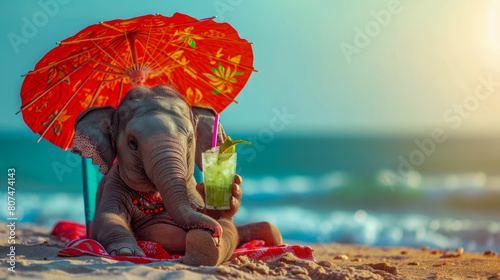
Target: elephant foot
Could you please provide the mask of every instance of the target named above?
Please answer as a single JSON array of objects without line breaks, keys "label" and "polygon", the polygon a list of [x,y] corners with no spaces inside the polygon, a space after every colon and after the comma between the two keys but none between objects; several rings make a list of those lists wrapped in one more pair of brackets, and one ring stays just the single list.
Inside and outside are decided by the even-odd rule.
[{"label": "elephant foot", "polygon": [[225,254],[221,253],[225,250],[224,249],[222,244],[216,244],[223,241],[216,237],[212,237],[212,233],[209,231],[201,229],[193,229],[187,232],[186,239],[186,251],[184,256],[181,262],[185,264],[197,266],[203,265],[206,266],[213,266],[217,265],[222,262]]},{"label": "elephant foot", "polygon": [[277,228],[272,224],[268,222],[258,222],[237,226],[236,227],[239,237],[238,247],[245,243],[249,242],[253,240],[261,240],[265,241],[265,246],[278,246],[282,245],[282,238],[281,234]]},{"label": "elephant foot", "polygon": [[144,257],[146,256],[142,250],[137,244],[121,243],[112,243],[106,247],[106,250],[110,256],[139,256]]}]

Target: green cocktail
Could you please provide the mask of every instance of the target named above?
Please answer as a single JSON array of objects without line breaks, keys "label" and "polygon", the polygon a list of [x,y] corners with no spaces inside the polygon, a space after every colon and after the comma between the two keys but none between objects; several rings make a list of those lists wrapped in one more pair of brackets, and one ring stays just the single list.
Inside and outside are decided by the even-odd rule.
[{"label": "green cocktail", "polygon": [[225,153],[211,152],[210,150],[203,153],[202,154],[203,177],[205,188],[205,198],[206,208],[212,210],[230,210],[230,202],[232,194],[232,186],[234,183],[236,169],[237,155],[236,153]]}]

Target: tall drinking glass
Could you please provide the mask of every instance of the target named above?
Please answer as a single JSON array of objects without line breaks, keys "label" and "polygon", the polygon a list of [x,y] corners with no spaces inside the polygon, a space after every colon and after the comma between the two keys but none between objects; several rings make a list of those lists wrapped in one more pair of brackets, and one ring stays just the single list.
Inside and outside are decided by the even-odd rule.
[{"label": "tall drinking glass", "polygon": [[237,155],[236,153],[214,153],[210,151],[202,152],[203,177],[205,188],[205,198],[206,208],[212,210],[230,210],[230,201],[232,193],[231,189],[234,182],[236,169]]}]

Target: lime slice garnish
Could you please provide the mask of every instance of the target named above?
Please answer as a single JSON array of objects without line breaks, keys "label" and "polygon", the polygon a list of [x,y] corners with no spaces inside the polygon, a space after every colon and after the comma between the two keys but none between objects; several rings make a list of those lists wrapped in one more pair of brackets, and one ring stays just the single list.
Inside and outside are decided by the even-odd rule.
[{"label": "lime slice garnish", "polygon": [[240,143],[251,144],[251,142],[242,140],[233,140],[228,136],[225,140],[223,144],[219,147],[219,154],[226,153],[235,153],[235,145],[240,144]]}]

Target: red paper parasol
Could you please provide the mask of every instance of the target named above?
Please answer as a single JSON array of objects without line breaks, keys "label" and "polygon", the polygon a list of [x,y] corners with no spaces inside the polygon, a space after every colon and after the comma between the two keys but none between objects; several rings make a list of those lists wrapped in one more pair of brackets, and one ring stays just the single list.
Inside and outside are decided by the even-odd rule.
[{"label": "red paper parasol", "polygon": [[90,107],[111,105],[117,107],[127,92],[136,85],[155,86],[163,84],[172,84],[183,94],[189,104],[212,107],[219,113],[232,103],[247,81],[254,70],[251,44],[240,38],[235,30],[227,23],[215,23],[212,18],[199,20],[176,12],[171,18],[158,15],[148,15],[126,20],[115,20],[89,26],[74,36],[58,43],[59,45],[44,56],[37,64],[34,70],[27,73],[21,91],[23,119],[32,130],[64,150],[71,147],[74,135],[74,123],[80,113]]}]

